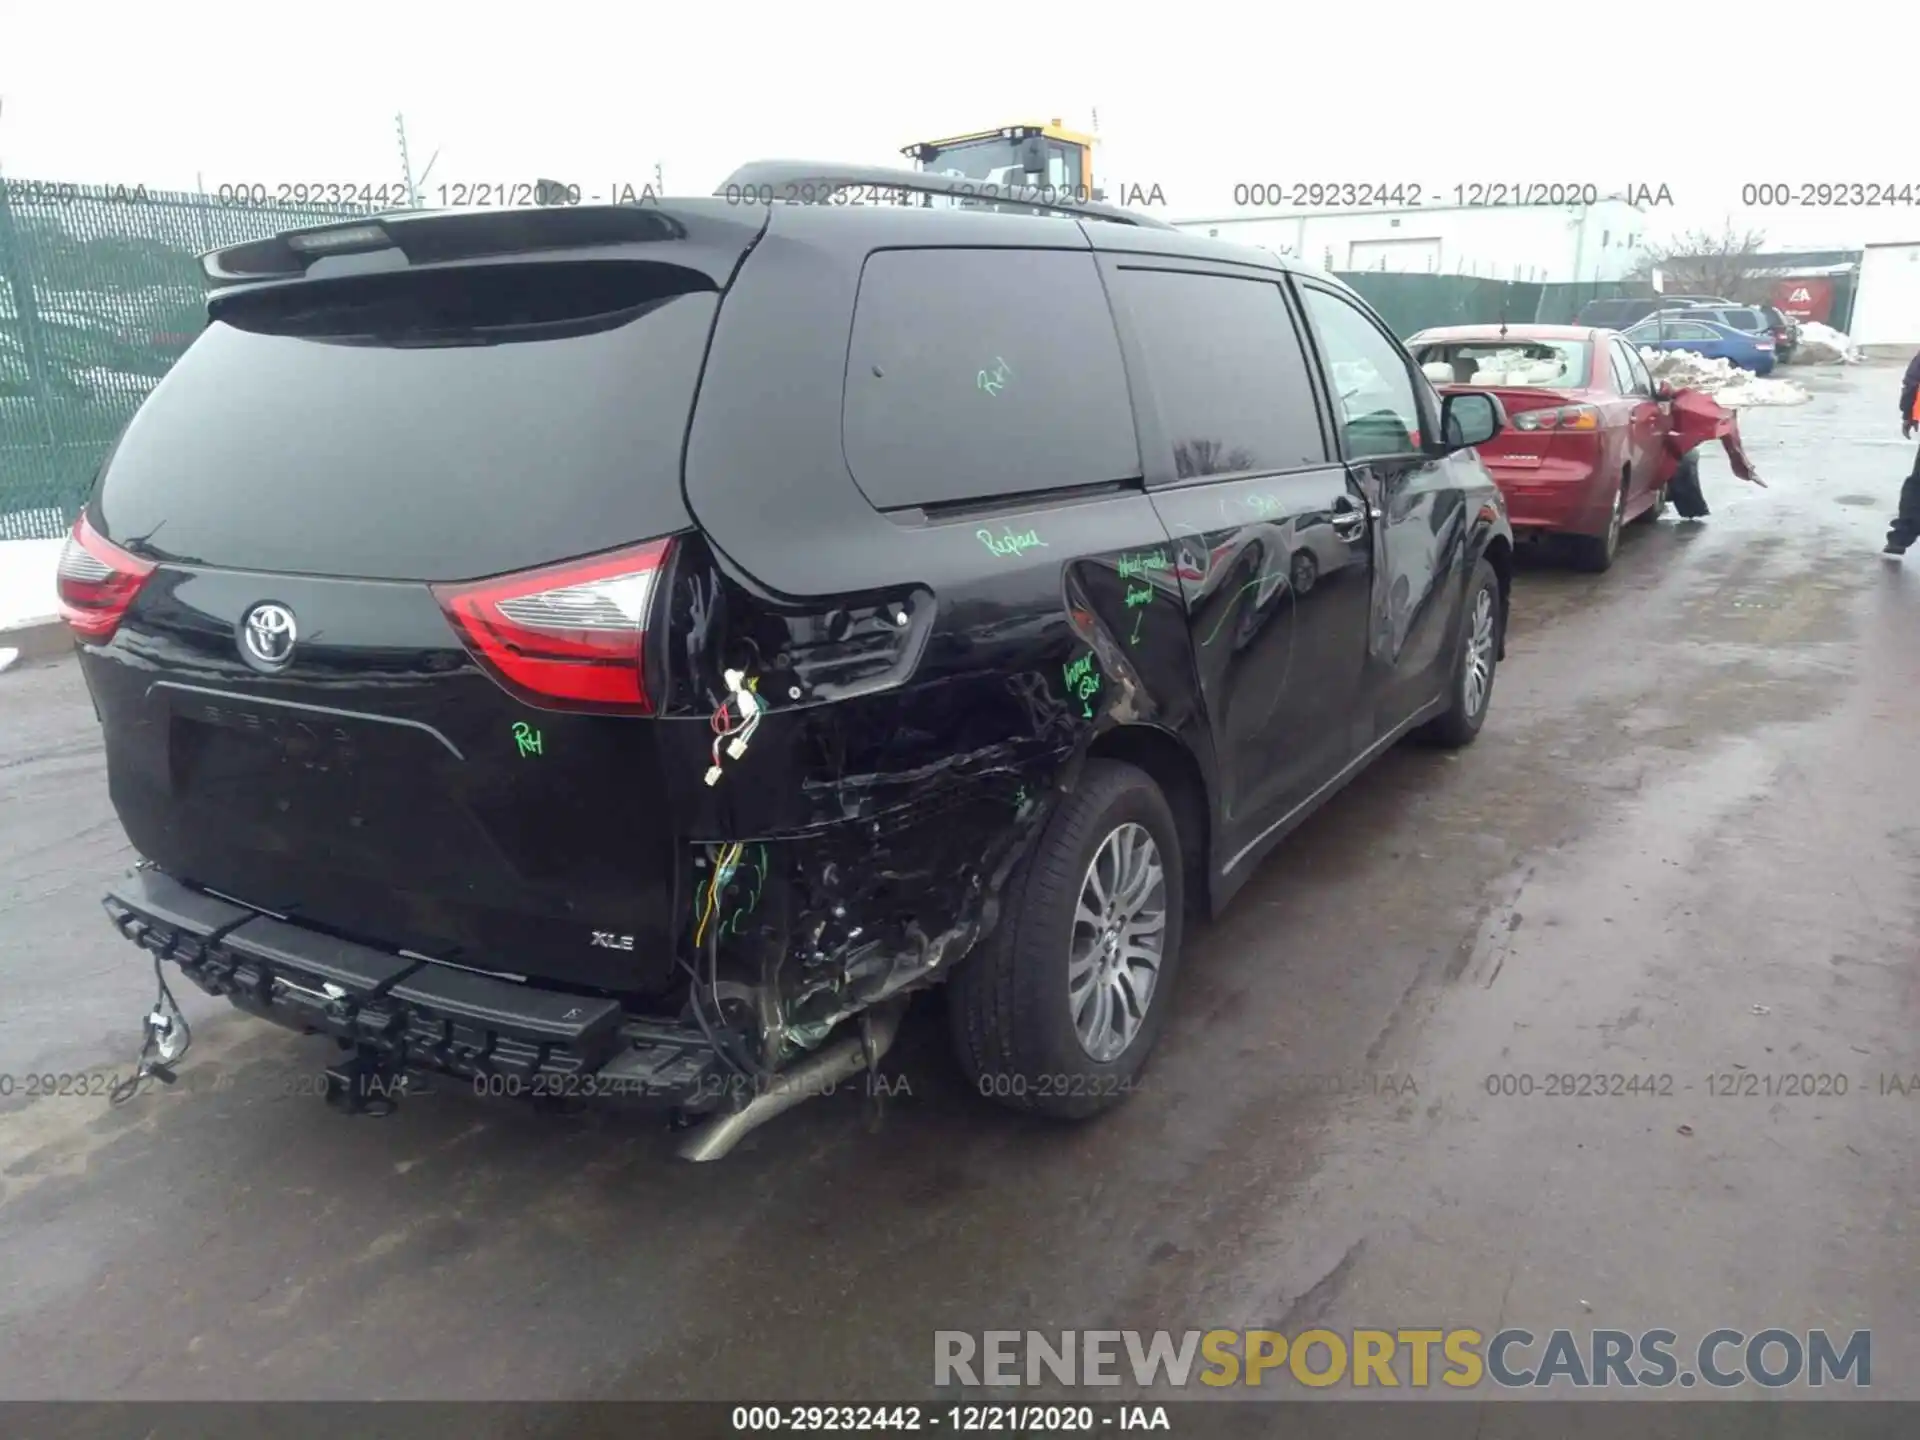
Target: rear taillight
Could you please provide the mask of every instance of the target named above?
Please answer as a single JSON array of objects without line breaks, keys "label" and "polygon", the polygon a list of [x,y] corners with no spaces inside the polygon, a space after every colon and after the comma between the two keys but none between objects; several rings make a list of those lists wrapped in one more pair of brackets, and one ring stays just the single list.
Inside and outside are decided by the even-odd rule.
[{"label": "rear taillight", "polygon": [[482,581],[433,585],[433,592],[471,654],[505,686],[532,704],[550,708],[653,714],[644,674],[645,642],[658,580],[673,543],[663,539],[605,554]]},{"label": "rear taillight", "polygon": [[56,586],[62,617],[80,640],[102,644],[111,638],[139,590],[155,567],[153,563],[137,558],[97,534],[83,513],[73,525],[57,565]]},{"label": "rear taillight", "polygon": [[1600,412],[1596,407],[1589,405],[1570,405],[1558,407],[1546,407],[1522,411],[1512,416],[1514,428],[1524,431],[1557,430],[1589,431],[1598,430],[1600,423]]}]

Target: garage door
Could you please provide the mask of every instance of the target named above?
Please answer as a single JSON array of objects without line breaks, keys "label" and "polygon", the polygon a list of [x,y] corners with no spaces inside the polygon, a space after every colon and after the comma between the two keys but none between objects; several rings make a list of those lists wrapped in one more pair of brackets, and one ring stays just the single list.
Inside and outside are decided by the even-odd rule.
[{"label": "garage door", "polygon": [[1864,249],[1852,321],[1852,337],[1858,345],[1920,345],[1920,244],[1871,245]]},{"label": "garage door", "polygon": [[1442,241],[1436,237],[1428,239],[1402,239],[1355,241],[1350,243],[1347,269],[1351,270],[1382,271],[1401,273],[1437,272],[1440,267]]}]

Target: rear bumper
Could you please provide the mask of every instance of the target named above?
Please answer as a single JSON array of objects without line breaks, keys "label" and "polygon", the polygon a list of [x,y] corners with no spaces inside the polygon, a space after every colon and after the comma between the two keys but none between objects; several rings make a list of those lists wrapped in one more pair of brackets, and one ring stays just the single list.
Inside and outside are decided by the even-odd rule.
[{"label": "rear bumper", "polygon": [[304,1033],[324,1034],[396,1071],[426,1071],[473,1079],[476,1090],[491,1094],[618,1099],[693,1109],[713,1108],[727,1097],[722,1064],[701,1032],[626,1014],[617,1002],[518,984],[437,963],[394,955],[267,916],[200,892],[149,868],[135,871],[110,887],[102,903],[120,933],[163,960],[171,960],[201,989],[261,1018]]},{"label": "rear bumper", "polygon": [[1505,501],[1514,532],[1545,532],[1604,535],[1608,522],[1608,507],[1614,498],[1609,494],[1596,500],[1595,474],[1590,468],[1576,475],[1544,478],[1541,470],[1530,469],[1503,470],[1492,464],[1488,466]]}]

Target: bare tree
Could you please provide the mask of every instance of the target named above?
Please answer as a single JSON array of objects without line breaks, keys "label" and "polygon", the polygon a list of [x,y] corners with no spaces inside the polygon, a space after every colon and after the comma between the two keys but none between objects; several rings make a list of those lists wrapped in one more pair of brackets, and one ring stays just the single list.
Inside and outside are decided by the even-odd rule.
[{"label": "bare tree", "polygon": [[1786,272],[1768,268],[1759,260],[1765,241],[1764,231],[1736,230],[1729,219],[1720,234],[1707,230],[1690,231],[1665,244],[1643,247],[1634,277],[1645,281],[1656,268],[1662,273],[1665,292],[1718,295],[1743,303],[1765,303],[1774,279]]}]

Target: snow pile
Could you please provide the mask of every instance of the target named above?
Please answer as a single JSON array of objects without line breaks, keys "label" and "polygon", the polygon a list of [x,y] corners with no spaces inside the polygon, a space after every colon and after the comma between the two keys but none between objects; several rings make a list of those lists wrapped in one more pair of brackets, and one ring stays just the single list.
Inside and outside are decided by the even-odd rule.
[{"label": "snow pile", "polygon": [[0,629],[58,617],[58,598],[55,589],[55,575],[59,557],[65,543],[63,539],[0,540]]},{"label": "snow pile", "polygon": [[1669,382],[1676,389],[1692,389],[1711,394],[1722,407],[1737,408],[1765,405],[1787,405],[1803,403],[1810,398],[1808,391],[1790,381],[1759,377],[1722,358],[1710,358],[1686,350],[1658,351],[1643,348],[1640,352],[1654,380]]},{"label": "snow pile", "polygon": [[1864,359],[1862,352],[1854,346],[1847,334],[1831,327],[1814,321],[1802,321],[1800,327],[1799,343],[1789,363],[1809,364],[1857,363]]},{"label": "snow pile", "polygon": [[1743,371],[1738,382],[1715,394],[1714,399],[1725,408],[1734,409],[1773,405],[1797,405],[1810,399],[1809,392],[1790,380],[1759,377]]}]

